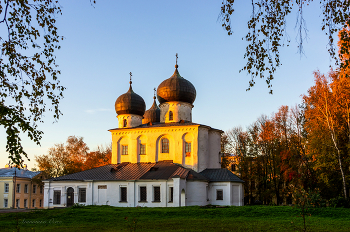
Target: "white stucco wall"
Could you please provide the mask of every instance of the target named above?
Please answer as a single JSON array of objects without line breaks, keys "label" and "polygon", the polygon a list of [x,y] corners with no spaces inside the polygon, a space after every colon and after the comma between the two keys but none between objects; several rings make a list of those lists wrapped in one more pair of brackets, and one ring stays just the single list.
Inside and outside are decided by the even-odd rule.
[{"label": "white stucco wall", "polygon": [[209,163],[209,147],[210,145],[208,139],[208,128],[204,127],[200,127],[198,131],[198,170],[196,171],[200,172],[207,168]]},{"label": "white stucco wall", "polygon": [[[133,114],[122,114],[117,116],[118,120],[118,128],[128,128],[134,127],[138,126],[142,124],[142,116],[137,115]],[[124,126],[124,120],[125,118],[127,122],[127,126],[125,127]]]},{"label": "white stucco wall", "polygon": [[[230,189],[231,190],[230,182],[211,182],[209,185],[209,200],[210,204],[215,205],[230,205],[231,199]],[[223,190],[223,200],[217,200],[216,198],[217,194],[217,190]]]},{"label": "white stucco wall", "polygon": [[[192,111],[193,105],[185,102],[165,102],[160,105],[160,122],[165,123],[178,122],[181,120],[189,121],[192,122]],[[169,112],[172,111],[173,113],[173,120],[169,120]]]},{"label": "white stucco wall", "polygon": [[187,202],[186,206],[190,206],[195,205],[203,206],[209,204],[207,193],[208,183],[207,181],[187,181]]},{"label": "white stucco wall", "polygon": [[230,189],[231,195],[231,200],[230,205],[239,206],[243,206],[244,204],[244,188],[242,183],[231,183],[231,191]]},{"label": "white stucco wall", "polygon": [[209,151],[209,162],[207,166],[207,168],[221,168],[221,163],[220,165],[221,159],[220,155],[221,147],[221,133],[216,130],[209,130],[208,133],[208,139],[209,147],[208,145]]},{"label": "white stucco wall", "polygon": [[[66,207],[67,201],[67,189],[71,186],[74,190],[74,203],[86,205],[109,205],[119,207],[134,207],[138,206],[145,207],[175,207],[197,205],[205,205],[209,204],[216,205],[230,205],[243,206],[243,188],[242,183],[224,182],[213,182],[209,183],[205,181],[187,181],[178,177],[168,180],[163,180],[155,181],[156,180],[119,181],[44,181],[44,208],[62,207]],[[54,190],[61,190],[61,205],[53,204],[53,198]],[[86,202],[78,202],[78,198],[79,188],[86,188]],[[160,186],[161,198],[160,202],[154,202],[154,192],[153,187]],[[140,202],[140,186],[146,187],[147,193],[147,201]],[[127,187],[127,202],[120,202],[121,191],[121,187]],[[219,189],[223,190],[223,200],[216,200],[216,191]],[[170,202],[170,187],[173,187],[173,202]]]}]

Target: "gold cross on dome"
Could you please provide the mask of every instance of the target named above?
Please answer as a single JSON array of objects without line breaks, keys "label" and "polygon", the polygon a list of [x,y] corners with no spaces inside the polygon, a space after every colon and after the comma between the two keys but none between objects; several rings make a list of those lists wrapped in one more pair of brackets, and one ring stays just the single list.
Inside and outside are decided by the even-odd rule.
[{"label": "gold cross on dome", "polygon": [[177,66],[178,54],[178,53],[176,53],[176,64]]}]

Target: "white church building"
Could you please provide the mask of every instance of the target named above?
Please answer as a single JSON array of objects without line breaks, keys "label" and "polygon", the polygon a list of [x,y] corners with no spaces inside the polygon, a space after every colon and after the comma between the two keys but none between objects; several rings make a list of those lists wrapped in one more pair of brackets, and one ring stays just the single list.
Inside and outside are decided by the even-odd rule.
[{"label": "white church building", "polygon": [[131,79],[129,90],[116,99],[115,107],[118,119],[118,128],[110,129],[112,137],[112,155],[111,164],[77,173],[45,180],[44,201],[44,208],[63,207],[68,207],[76,203],[87,205],[108,205],[122,207],[135,207],[139,206],[156,207],[173,207],[197,205],[227,205],[242,206],[244,197],[242,180],[227,169],[221,169],[220,141],[223,131],[192,122],[192,110],[196,95],[196,91],[192,83],[180,76],[177,63],[174,74],[159,85],[157,91],[158,107],[155,96],[152,107],[145,112],[146,106],[143,98],[133,91]]}]

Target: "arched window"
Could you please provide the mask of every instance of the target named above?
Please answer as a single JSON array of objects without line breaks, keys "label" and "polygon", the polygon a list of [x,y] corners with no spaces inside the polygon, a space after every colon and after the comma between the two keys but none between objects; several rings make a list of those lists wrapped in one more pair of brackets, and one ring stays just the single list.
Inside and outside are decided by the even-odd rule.
[{"label": "arched window", "polygon": [[167,138],[163,138],[161,141],[161,152],[164,153],[169,153],[169,140]]},{"label": "arched window", "polygon": [[123,127],[126,127],[127,125],[127,120],[125,118],[123,121]]},{"label": "arched window", "polygon": [[173,120],[173,112],[171,111],[169,111],[169,121]]}]

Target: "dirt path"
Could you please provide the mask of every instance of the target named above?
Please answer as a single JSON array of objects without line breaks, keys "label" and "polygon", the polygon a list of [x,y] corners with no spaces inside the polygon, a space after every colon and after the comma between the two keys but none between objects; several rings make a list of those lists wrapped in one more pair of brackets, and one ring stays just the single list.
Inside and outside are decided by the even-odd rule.
[{"label": "dirt path", "polygon": [[32,210],[30,209],[0,209],[0,213],[9,213],[24,212],[29,212]]}]

